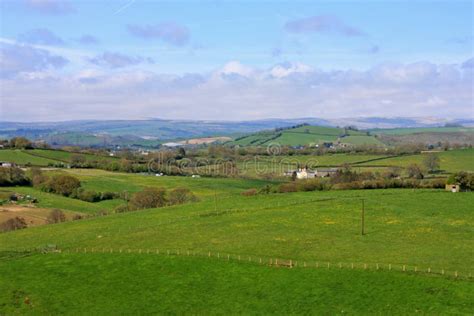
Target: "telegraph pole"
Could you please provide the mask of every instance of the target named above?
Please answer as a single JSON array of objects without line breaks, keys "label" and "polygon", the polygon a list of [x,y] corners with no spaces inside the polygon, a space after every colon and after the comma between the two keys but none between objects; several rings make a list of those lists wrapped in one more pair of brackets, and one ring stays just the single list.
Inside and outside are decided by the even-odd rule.
[{"label": "telegraph pole", "polygon": [[365,233],[365,203],[364,199],[362,199],[362,203],[361,218],[361,235],[363,236]]}]

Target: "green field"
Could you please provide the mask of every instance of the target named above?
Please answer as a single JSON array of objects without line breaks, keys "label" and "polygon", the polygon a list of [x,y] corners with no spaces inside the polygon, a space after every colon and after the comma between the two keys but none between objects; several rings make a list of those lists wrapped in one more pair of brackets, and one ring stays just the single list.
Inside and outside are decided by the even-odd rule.
[{"label": "green field", "polygon": [[[120,173],[91,169],[59,169],[45,172],[52,174],[65,173],[77,176],[86,190],[121,192],[137,192],[147,187],[188,188],[199,198],[198,202],[133,212],[114,214],[114,209],[126,201],[118,199],[92,203],[48,193],[29,187],[8,187],[1,190],[31,195],[38,199],[38,207],[94,215],[104,211],[110,214],[57,224],[41,226],[0,234],[0,314],[104,314],[161,313],[260,314],[264,313],[373,314],[468,314],[473,310],[474,224],[474,192],[454,194],[443,190],[409,189],[322,191],[245,196],[241,192],[274,182],[236,178],[199,178]],[[265,166],[316,162],[318,166],[336,166],[348,163],[360,168],[378,168],[422,162],[424,154],[398,157],[355,154],[335,154],[320,156],[278,156],[260,158]],[[473,149],[440,152],[441,168],[448,171],[473,170]],[[53,245],[62,253],[39,254],[38,250]],[[65,159],[64,152],[44,151],[52,159]],[[361,235],[361,219],[362,199],[365,212],[365,234]],[[250,171],[256,164],[238,166]],[[291,269],[280,264],[298,264]]]},{"label": "green field", "polygon": [[[440,159],[440,169],[448,172],[469,171],[474,172],[474,149],[469,149],[445,151],[436,153]],[[423,166],[423,160],[426,154],[418,154],[416,155],[411,155],[395,157],[389,157],[385,159],[381,159],[374,161],[360,163],[356,166],[393,166],[406,167],[411,164],[415,163]]]},{"label": "green field", "polygon": [[[350,314],[469,314],[474,308],[472,297],[474,283],[443,278],[396,273],[385,271],[365,271],[333,269],[271,268],[250,263],[201,258],[166,256],[151,254],[50,254],[0,261],[0,268],[5,282],[0,283],[0,311],[6,314],[158,314]],[[23,304],[27,297],[29,304]]]},{"label": "green field", "polygon": [[[134,312],[149,299],[132,299],[133,303],[125,304],[125,299],[117,299],[140,287],[142,291],[160,296],[162,305],[150,304],[145,310],[158,312],[165,310],[176,313],[187,311],[229,312],[226,297],[233,297],[235,312],[277,310],[282,303],[283,310],[301,313],[311,310],[337,312],[336,308],[361,314],[368,299],[363,293],[376,293],[386,299],[375,304],[372,309],[376,314],[389,304],[392,312],[399,315],[410,311],[467,313],[472,307],[472,281],[466,280],[474,265],[472,236],[474,219],[471,209],[474,199],[473,193],[457,194],[435,190],[386,190],[314,192],[241,197],[235,187],[217,198],[217,210],[215,200],[204,198],[201,202],[157,209],[119,214],[33,228],[0,235],[0,251],[6,256],[0,265],[2,275],[8,276],[2,286],[0,306],[5,311],[9,310],[59,313],[64,312],[74,313],[85,309],[97,312],[121,308],[128,313]],[[89,248],[88,254],[54,254],[17,258],[14,252],[50,245],[56,245],[66,253]],[[188,251],[204,254],[212,253],[212,260],[183,257],[165,258],[144,253],[158,250],[184,253]],[[274,268],[257,265],[257,258],[299,261],[300,269]],[[102,303],[91,306],[88,302],[93,293],[83,281],[99,270],[101,277],[92,282]],[[17,309],[11,301],[20,292],[36,303],[33,308],[20,303]],[[366,235],[360,236],[360,210],[363,197],[366,209]],[[335,301],[320,305],[315,298],[342,291]],[[287,285],[292,284],[291,296],[297,295],[290,305],[283,304]],[[420,297],[405,304],[395,304],[411,294]],[[113,250],[112,254],[90,254],[91,249]],[[223,259],[228,253],[234,263],[220,262],[216,258],[218,252]],[[220,288],[203,300],[198,299],[210,288]],[[64,288],[63,278],[77,286]],[[235,262],[238,255],[253,263]],[[328,263],[332,264],[329,270],[316,269]],[[280,289],[270,295],[264,295],[271,288]],[[255,281],[251,291],[241,291]],[[179,304],[185,295],[188,299],[185,304]],[[410,273],[401,272],[403,264]],[[383,271],[374,271],[377,263]],[[178,293],[163,298],[164,293]],[[453,280],[454,273],[462,280]],[[126,253],[131,248],[136,255]],[[178,291],[179,286],[184,286],[186,290]],[[394,271],[387,271],[389,263]],[[308,269],[301,268],[304,261]],[[308,293],[300,297],[295,293]],[[356,291],[359,287],[368,292]],[[362,270],[365,263],[369,270]],[[395,298],[387,294],[395,292]],[[349,268],[354,263],[356,270]]]},{"label": "green field", "polygon": [[421,133],[444,133],[463,132],[474,133],[474,128],[470,127],[430,127],[424,128],[405,128],[383,129],[372,129],[371,132],[375,134],[399,135],[403,135]]},{"label": "green field", "polygon": [[43,167],[60,163],[70,163],[73,155],[81,156],[90,161],[99,161],[103,160],[110,161],[116,161],[118,158],[105,156],[99,156],[90,154],[74,153],[60,150],[38,149],[23,150],[15,149],[0,149],[0,161],[4,161],[13,162],[19,165],[24,165],[28,164],[34,166],[38,166]]},{"label": "green field", "polygon": [[[249,146],[265,146],[273,143],[277,143],[284,146],[292,146],[313,145],[325,142],[338,142],[356,145],[368,144],[373,145],[383,145],[378,139],[373,136],[368,136],[364,131],[344,130],[343,128],[339,128],[316,126],[302,126],[302,127],[286,129],[279,131],[273,131],[261,132],[242,137],[235,141],[227,143],[232,145]],[[349,136],[339,137],[346,132]]]},{"label": "green field", "polygon": [[28,151],[20,150],[0,149],[0,161],[13,162],[20,165],[30,164],[36,166],[46,166],[49,164],[54,164],[59,162],[56,160],[43,157],[39,157],[31,155]]}]

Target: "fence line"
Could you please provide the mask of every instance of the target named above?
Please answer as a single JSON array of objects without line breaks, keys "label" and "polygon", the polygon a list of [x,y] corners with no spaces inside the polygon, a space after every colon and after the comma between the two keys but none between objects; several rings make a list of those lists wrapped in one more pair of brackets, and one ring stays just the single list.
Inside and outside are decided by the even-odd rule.
[{"label": "fence line", "polygon": [[444,269],[434,269],[430,266],[424,268],[414,265],[399,264],[369,263],[352,262],[348,263],[343,262],[311,261],[289,259],[266,256],[253,256],[247,255],[216,252],[209,251],[205,252],[201,252],[190,250],[183,251],[179,249],[175,250],[166,249],[166,251],[155,248],[128,248],[124,247],[120,248],[103,248],[88,247],[59,250],[54,249],[49,251],[36,249],[30,250],[25,250],[24,253],[62,254],[60,253],[68,254],[72,253],[79,254],[97,253],[104,254],[116,254],[114,255],[127,254],[158,255],[166,257],[172,256],[189,257],[188,256],[212,259],[220,261],[230,261],[248,263],[277,268],[287,268],[291,269],[296,268],[303,269],[307,268],[331,270],[339,270],[343,269],[350,270],[391,271],[415,274],[435,275],[459,279],[472,280],[472,273],[461,273],[457,270],[453,271],[448,271]]}]

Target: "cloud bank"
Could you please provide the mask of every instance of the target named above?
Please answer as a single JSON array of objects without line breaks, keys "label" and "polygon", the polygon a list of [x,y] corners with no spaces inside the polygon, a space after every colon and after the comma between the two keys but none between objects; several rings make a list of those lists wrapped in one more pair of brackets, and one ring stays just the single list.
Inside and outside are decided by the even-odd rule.
[{"label": "cloud bank", "polygon": [[[63,67],[67,61],[43,51],[26,46],[10,47],[3,45],[2,50],[1,106],[3,120],[43,120],[144,118],[148,117],[234,120],[279,117],[285,118],[310,117],[334,118],[364,116],[410,116],[473,117],[473,85],[474,71],[471,59],[455,64],[437,64],[426,62],[407,64],[382,64],[363,71],[345,69],[326,71],[302,63],[292,62],[281,63],[265,69],[254,68],[234,60],[211,72],[172,75],[140,70],[122,69],[123,65],[144,61],[111,53],[105,53],[96,57],[96,62],[115,69],[113,73],[96,69],[87,69],[71,74],[65,75],[49,70]],[[11,53],[12,49],[21,55],[17,58]],[[42,76],[30,74],[42,72]]]}]

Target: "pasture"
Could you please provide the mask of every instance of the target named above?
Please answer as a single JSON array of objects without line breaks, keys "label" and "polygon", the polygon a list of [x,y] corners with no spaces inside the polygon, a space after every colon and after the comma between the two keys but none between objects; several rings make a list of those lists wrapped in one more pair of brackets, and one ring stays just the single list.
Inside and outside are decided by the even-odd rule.
[{"label": "pasture", "polygon": [[202,258],[167,256],[151,254],[89,254],[43,254],[0,261],[0,271],[5,282],[0,282],[0,312],[7,314],[82,314],[86,311],[90,314],[313,314],[382,314],[403,315],[419,313],[424,314],[468,314],[474,309],[472,297],[474,283],[438,277],[425,277],[408,273],[403,274],[386,271],[365,271],[337,269],[274,268],[249,263]]}]

